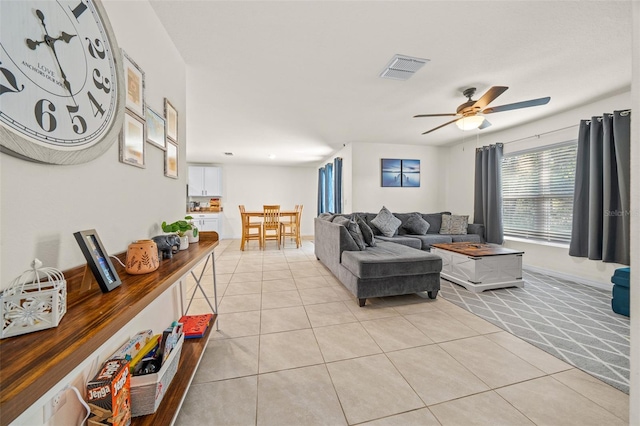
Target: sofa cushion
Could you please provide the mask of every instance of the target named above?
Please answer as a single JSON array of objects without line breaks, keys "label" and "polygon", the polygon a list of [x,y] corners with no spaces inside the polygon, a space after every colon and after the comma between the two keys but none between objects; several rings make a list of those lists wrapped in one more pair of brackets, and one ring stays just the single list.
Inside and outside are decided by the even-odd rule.
[{"label": "sofa cushion", "polygon": [[421,241],[421,250],[430,250],[431,244],[444,243],[452,243],[452,236],[448,235],[434,234],[428,233],[424,235],[408,235],[407,237]]},{"label": "sofa cushion", "polygon": [[476,234],[465,234],[463,235],[451,235],[452,241],[453,242],[464,242],[481,243],[482,241],[480,235]]},{"label": "sofa cushion", "polygon": [[460,216],[462,215],[448,215],[442,214],[442,224],[440,230],[440,234],[457,235],[467,234],[468,215]]},{"label": "sofa cushion", "polygon": [[379,241],[376,247],[369,248],[365,251],[356,251],[344,252],[342,258],[342,265],[356,276],[362,279],[371,279],[387,277],[440,273],[442,266],[442,261],[439,256],[419,250],[415,250],[402,245],[383,241]]},{"label": "sofa cushion", "polygon": [[420,214],[416,213],[411,215],[407,222],[403,224],[403,228],[407,230],[409,234],[418,235],[424,235],[428,232],[430,225],[427,221],[424,220]]},{"label": "sofa cushion", "polygon": [[392,237],[378,236],[378,240],[387,241],[417,249],[421,249],[422,244],[418,239],[413,238],[409,235],[396,235]]},{"label": "sofa cushion", "polygon": [[358,247],[359,250],[365,250],[366,247],[362,232],[359,226],[354,219],[348,221],[346,226],[349,233]]},{"label": "sofa cushion", "polygon": [[347,251],[351,251],[355,250],[359,252],[360,248],[353,238],[353,237],[349,231],[347,226],[349,222],[349,218],[342,216],[335,216],[332,222],[336,224],[340,225],[344,227],[346,231],[341,239],[341,243],[340,252]]},{"label": "sofa cushion", "polygon": [[359,226],[365,242],[367,246],[374,247],[376,246],[375,237],[373,231],[369,225],[358,215],[354,215],[356,219],[356,222]]},{"label": "sofa cushion", "polygon": [[430,224],[430,229],[429,227],[428,233],[433,234],[439,234],[441,226],[442,220],[442,214],[452,214],[449,212],[442,212],[440,213],[421,214],[422,218]]},{"label": "sofa cushion", "polygon": [[396,231],[401,224],[401,220],[395,217],[387,208],[383,206],[383,207],[375,218],[371,222],[382,234],[388,237],[392,237],[396,232]]}]

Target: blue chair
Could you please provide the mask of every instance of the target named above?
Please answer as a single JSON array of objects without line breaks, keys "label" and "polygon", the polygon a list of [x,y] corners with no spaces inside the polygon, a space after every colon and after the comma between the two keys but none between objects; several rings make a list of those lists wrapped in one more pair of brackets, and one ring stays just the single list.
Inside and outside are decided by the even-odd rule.
[{"label": "blue chair", "polygon": [[624,268],[620,268],[615,270],[611,280],[614,284],[612,292],[612,300],[611,302],[613,311],[621,315],[630,316],[630,292],[629,288],[630,278],[630,267],[626,267]]}]

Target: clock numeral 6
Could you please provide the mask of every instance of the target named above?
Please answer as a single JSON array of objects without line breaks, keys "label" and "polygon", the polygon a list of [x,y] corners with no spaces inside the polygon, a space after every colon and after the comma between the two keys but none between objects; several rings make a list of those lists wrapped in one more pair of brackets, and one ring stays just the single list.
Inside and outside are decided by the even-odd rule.
[{"label": "clock numeral 6", "polygon": [[97,38],[92,42],[89,38],[85,38],[85,40],[89,42],[88,47],[89,54],[94,58],[98,58],[103,59],[105,58],[105,52],[104,47],[101,41]]},{"label": "clock numeral 6", "polygon": [[[54,104],[50,101],[46,99],[42,99],[36,103],[35,108],[35,118],[39,125],[43,130],[47,132],[51,132],[55,130],[57,126],[57,122],[55,118],[51,112],[54,112],[56,109]],[[45,109],[45,103],[47,104],[46,106],[47,112]]]}]

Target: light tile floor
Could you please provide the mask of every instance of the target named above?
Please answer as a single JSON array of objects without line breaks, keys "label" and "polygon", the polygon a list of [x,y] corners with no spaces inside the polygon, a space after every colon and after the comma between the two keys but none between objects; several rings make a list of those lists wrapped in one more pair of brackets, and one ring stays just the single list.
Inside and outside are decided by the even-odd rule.
[{"label": "light tile floor", "polygon": [[[415,295],[370,299],[362,309],[350,294],[314,256],[312,241],[305,241],[300,249],[291,248],[291,242],[281,251],[271,242],[263,252],[252,242],[245,252],[239,251],[239,240],[226,240],[215,250],[219,307],[219,331],[212,331],[211,339],[177,419],[176,425],[403,425],[628,425],[629,396],[439,297],[435,300]],[[204,299],[195,298],[190,313],[209,312]]]}]

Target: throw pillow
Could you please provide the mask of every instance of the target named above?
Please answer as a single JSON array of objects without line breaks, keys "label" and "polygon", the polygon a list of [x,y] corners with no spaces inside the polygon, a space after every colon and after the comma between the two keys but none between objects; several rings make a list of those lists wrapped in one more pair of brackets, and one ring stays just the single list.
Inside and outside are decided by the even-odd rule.
[{"label": "throw pillow", "polygon": [[332,219],[332,222],[337,224],[342,225],[346,227],[349,221],[349,218],[344,216],[339,215],[335,215]]},{"label": "throw pillow", "polygon": [[348,235],[347,235],[341,240],[341,244],[340,251],[346,250],[349,251],[362,250],[359,245],[355,241],[353,235],[349,230],[349,225],[350,219],[344,216],[337,215],[333,218],[332,222],[345,227]]},{"label": "throw pillow", "polygon": [[468,220],[468,215],[463,216],[457,215],[442,215],[442,225],[440,230],[440,234],[458,235],[467,234]]},{"label": "throw pillow", "polygon": [[396,231],[401,224],[401,220],[395,217],[387,208],[383,206],[383,207],[375,218],[371,220],[371,223],[382,232],[382,234],[388,237],[393,237]]},{"label": "throw pillow", "polygon": [[356,216],[356,222],[359,226],[365,242],[367,246],[373,247],[377,246],[376,245],[375,239],[373,231],[369,226],[360,216]]},{"label": "throw pillow", "polygon": [[360,251],[365,250],[366,247],[362,232],[358,224],[353,220],[349,220],[348,225],[347,223],[346,227],[349,233],[357,245]]},{"label": "throw pillow", "polygon": [[426,221],[418,214],[416,213],[409,218],[406,222],[403,227],[412,234],[417,235],[426,235],[431,225]]}]

